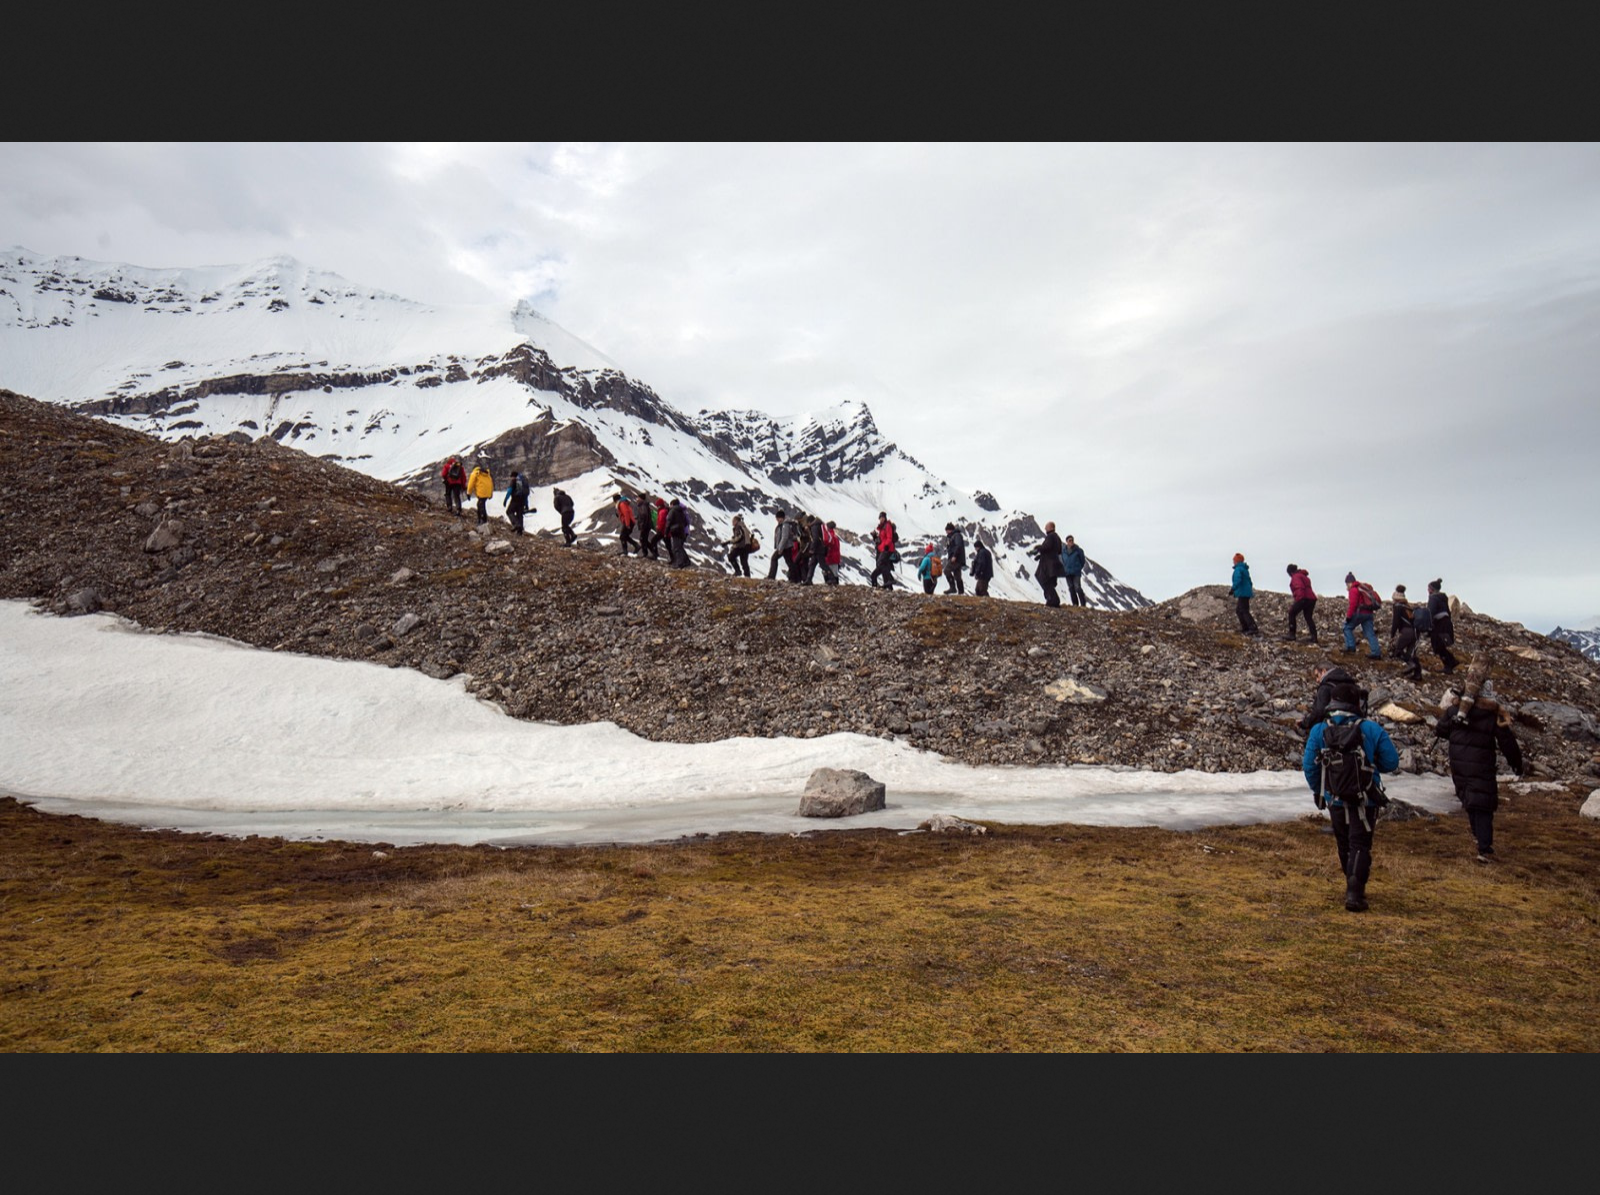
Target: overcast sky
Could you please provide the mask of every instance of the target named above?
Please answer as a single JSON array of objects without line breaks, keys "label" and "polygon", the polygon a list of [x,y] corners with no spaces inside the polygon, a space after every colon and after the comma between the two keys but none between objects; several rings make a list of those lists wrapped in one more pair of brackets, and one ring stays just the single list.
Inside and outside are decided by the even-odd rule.
[{"label": "overcast sky", "polygon": [[1118,576],[1156,600],[1228,578],[1234,551],[1245,553],[1258,586],[1285,590],[1287,561],[1309,568],[1326,622],[1342,614],[1342,578],[1349,569],[1387,593],[1401,581],[1417,596],[1433,576],[1474,608],[1544,631],[1600,615],[1600,548],[1593,462],[1600,439],[1600,146],[1560,145],[168,145],[10,144],[0,147],[0,244],[156,268],[241,263],[282,252],[355,281],[431,303],[531,300],[545,315],[613,358],[679,408],[746,406],[786,415],[852,397],[869,403],[883,432],[938,475],[1054,521]]}]

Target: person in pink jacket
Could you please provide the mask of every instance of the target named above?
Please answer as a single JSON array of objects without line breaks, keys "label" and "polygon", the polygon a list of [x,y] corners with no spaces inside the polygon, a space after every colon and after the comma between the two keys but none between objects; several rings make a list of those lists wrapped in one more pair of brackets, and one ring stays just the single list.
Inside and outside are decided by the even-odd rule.
[{"label": "person in pink jacket", "polygon": [[1289,612],[1288,631],[1284,639],[1296,640],[1297,619],[1303,615],[1310,642],[1314,644],[1318,642],[1317,632],[1313,618],[1317,597],[1311,585],[1307,571],[1290,562],[1287,567],[1292,602]]}]

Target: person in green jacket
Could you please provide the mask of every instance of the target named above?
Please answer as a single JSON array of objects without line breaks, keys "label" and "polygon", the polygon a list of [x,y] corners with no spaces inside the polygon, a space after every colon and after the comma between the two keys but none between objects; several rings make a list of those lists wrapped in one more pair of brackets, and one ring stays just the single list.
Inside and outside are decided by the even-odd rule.
[{"label": "person in green jacket", "polygon": [[1242,633],[1247,636],[1256,637],[1261,633],[1250,611],[1250,602],[1253,596],[1253,589],[1248,566],[1242,553],[1234,553],[1231,592],[1236,600],[1236,610]]}]

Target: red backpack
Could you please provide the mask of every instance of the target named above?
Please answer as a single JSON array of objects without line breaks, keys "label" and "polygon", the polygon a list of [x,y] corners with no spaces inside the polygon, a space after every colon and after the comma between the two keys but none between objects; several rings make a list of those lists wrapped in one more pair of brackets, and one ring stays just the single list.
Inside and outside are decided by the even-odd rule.
[{"label": "red backpack", "polygon": [[1358,611],[1375,613],[1381,609],[1382,603],[1381,599],[1373,587],[1368,583],[1358,581]]}]

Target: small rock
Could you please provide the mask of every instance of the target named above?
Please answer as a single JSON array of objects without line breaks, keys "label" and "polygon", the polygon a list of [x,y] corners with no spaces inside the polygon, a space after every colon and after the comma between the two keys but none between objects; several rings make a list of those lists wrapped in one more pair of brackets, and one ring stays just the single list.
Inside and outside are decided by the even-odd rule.
[{"label": "small rock", "polygon": [[147,539],[142,549],[147,553],[158,553],[172,550],[180,545],[183,527],[178,520],[166,520],[159,524]]},{"label": "small rock", "polygon": [[101,609],[101,603],[100,596],[94,588],[83,588],[66,597],[66,604],[68,611],[74,614],[86,614],[93,613]]},{"label": "small rock", "polygon": [[486,544],[484,551],[489,554],[498,554],[512,552],[512,546],[510,542],[505,540],[494,540]]},{"label": "small rock", "polygon": [[421,617],[414,613],[409,612],[402,615],[391,627],[391,635],[397,639],[403,637],[411,632],[423,621]]},{"label": "small rock", "polygon": [[1092,704],[1105,701],[1108,696],[1107,692],[1091,684],[1072,677],[1061,677],[1043,686],[1045,693],[1059,702],[1078,704]]},{"label": "small rock", "polygon": [[917,829],[935,833],[960,833],[972,835],[985,835],[988,827],[947,814],[939,814],[921,823]]},{"label": "small rock", "polygon": [[401,567],[389,578],[389,583],[393,585],[397,585],[405,583],[415,577],[414,571],[405,567]]}]

